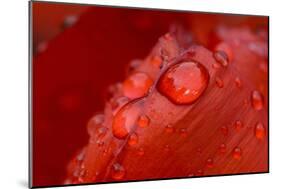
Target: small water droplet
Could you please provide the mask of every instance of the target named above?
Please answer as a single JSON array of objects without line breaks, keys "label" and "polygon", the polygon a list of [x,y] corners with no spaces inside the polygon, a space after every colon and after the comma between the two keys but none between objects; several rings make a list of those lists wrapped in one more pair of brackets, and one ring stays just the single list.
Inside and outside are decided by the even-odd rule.
[{"label": "small water droplet", "polygon": [[236,120],[234,124],[235,129],[238,131],[243,128],[243,124],[240,120]]},{"label": "small water droplet", "polygon": [[226,126],[221,126],[221,128],[220,129],[223,135],[226,136],[228,135],[228,127]]},{"label": "small water droplet", "polygon": [[171,149],[170,145],[165,145],[164,148],[165,153],[166,152],[170,152],[171,150]]},{"label": "small water droplet", "polygon": [[228,64],[228,60],[229,62],[227,54],[223,51],[216,51],[214,54],[214,56],[215,60],[223,66],[226,67]]},{"label": "small water droplet", "polygon": [[216,80],[216,84],[219,88],[223,88],[224,84],[222,79],[218,77],[216,77],[215,82]]},{"label": "small water droplet", "polygon": [[204,173],[202,169],[200,169],[196,171],[196,176],[203,176]]},{"label": "small water droplet", "polygon": [[267,74],[268,72],[268,66],[267,62],[264,62],[264,61],[260,63],[259,66],[259,70],[263,73]]},{"label": "small water droplet", "polygon": [[70,15],[68,16],[67,16],[63,22],[62,27],[64,29],[72,27],[78,20],[78,17],[74,15]]},{"label": "small water droplet", "polygon": [[208,158],[206,161],[206,165],[208,168],[212,168],[214,165],[213,159],[212,158]]},{"label": "small water droplet", "polygon": [[179,131],[179,132],[182,137],[186,137],[187,135],[187,129],[185,128],[181,128]]},{"label": "small water droplet", "polygon": [[128,140],[128,144],[131,146],[136,145],[138,142],[138,135],[136,133],[132,133],[134,134],[131,134]]},{"label": "small water droplet", "polygon": [[137,152],[137,153],[139,156],[143,156],[144,154],[144,149],[143,148],[139,148]]},{"label": "small water droplet", "polygon": [[259,110],[263,109],[264,103],[263,95],[259,92],[259,91],[255,90],[252,92],[251,99],[252,105],[255,110]]},{"label": "small water droplet", "polygon": [[221,67],[220,64],[216,63],[213,63],[212,66],[214,69],[219,69]]},{"label": "small water droplet", "polygon": [[125,175],[125,171],[124,167],[119,164],[120,163],[116,163],[114,164],[113,165],[111,171],[111,175],[113,179],[118,180],[119,180],[123,179]]},{"label": "small water droplet", "polygon": [[233,150],[232,155],[234,159],[240,160],[242,155],[242,151],[240,147],[235,147]]},{"label": "small water droplet", "polygon": [[196,149],[197,155],[201,156],[202,152],[202,149],[200,147]]},{"label": "small water droplet", "polygon": [[258,122],[255,127],[255,134],[256,138],[261,140],[262,139],[265,137],[265,131],[266,133],[264,125],[260,122]]},{"label": "small water droplet", "polygon": [[224,153],[226,152],[226,144],[222,143],[223,144],[220,144],[219,148],[219,152],[223,154]]},{"label": "small water droplet", "polygon": [[145,115],[141,115],[138,119],[137,123],[139,127],[147,127],[148,126],[150,122],[150,118],[149,117]]},{"label": "small water droplet", "polygon": [[125,96],[129,98],[134,99],[139,98],[145,96],[148,92],[150,88],[153,83],[153,81],[147,74],[138,72],[131,75],[123,82],[123,91]]},{"label": "small water droplet", "polygon": [[233,53],[231,47],[226,43],[222,42],[218,44],[215,48],[216,51],[220,51],[225,52],[228,58],[228,61],[231,62],[233,58]]},{"label": "small water droplet", "polygon": [[96,142],[98,146],[99,147],[100,147],[104,146],[104,142],[100,140],[97,140]]},{"label": "small water droplet", "polygon": [[96,115],[90,119],[89,123],[88,123],[87,128],[88,134],[91,136],[93,136],[98,135],[96,136],[101,137],[105,136],[105,135],[107,131],[107,127],[106,129],[103,125],[104,119],[104,115],[102,114],[98,114]]},{"label": "small water droplet", "polygon": [[173,133],[175,129],[174,128],[172,125],[168,124],[165,128],[165,132],[168,133]]},{"label": "small water droplet", "polygon": [[241,78],[237,77],[235,79],[235,85],[239,88],[241,88],[242,84],[240,79]]},{"label": "small water droplet", "polygon": [[206,88],[208,84],[209,80],[209,74],[205,67],[199,63],[191,61],[186,61],[173,65],[161,76],[157,84],[157,88],[160,93],[166,97],[171,101],[176,104],[188,104],[192,103],[196,100],[202,95]]},{"label": "small water droplet", "polygon": [[119,110],[116,114],[113,119],[112,128],[112,132],[115,137],[119,139],[125,139],[128,135],[133,129],[136,125],[137,120],[139,117],[141,109],[141,104],[140,106],[141,101],[137,100],[136,100],[128,103]]},{"label": "small water droplet", "polygon": [[142,60],[134,59],[136,60],[133,60],[129,63],[128,68],[128,72],[126,73],[130,73],[129,74],[134,72],[142,63]]}]

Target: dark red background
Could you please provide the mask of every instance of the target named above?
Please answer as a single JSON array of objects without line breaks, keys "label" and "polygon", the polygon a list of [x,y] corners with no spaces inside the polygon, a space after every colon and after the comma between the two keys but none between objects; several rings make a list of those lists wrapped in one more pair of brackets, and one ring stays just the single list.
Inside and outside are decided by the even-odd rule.
[{"label": "dark red background", "polygon": [[[211,36],[212,29],[220,23],[231,25],[237,25],[261,23],[266,23],[265,19],[256,17],[215,14],[205,14],[177,12],[170,12],[155,10],[120,9],[107,7],[84,6],[80,5],[33,2],[33,54],[33,101],[33,186],[52,185],[61,185],[65,176],[66,166],[71,157],[83,146],[87,143],[88,138],[86,130],[87,121],[94,113],[102,110],[106,96],[106,89],[111,84],[124,79],[126,65],[134,58],[144,58],[149,52],[159,37],[169,31],[169,27],[173,24],[179,24],[197,35],[196,42],[203,43],[212,39],[205,36]],[[70,15],[78,18],[77,22],[67,28],[63,26],[65,18]]]}]

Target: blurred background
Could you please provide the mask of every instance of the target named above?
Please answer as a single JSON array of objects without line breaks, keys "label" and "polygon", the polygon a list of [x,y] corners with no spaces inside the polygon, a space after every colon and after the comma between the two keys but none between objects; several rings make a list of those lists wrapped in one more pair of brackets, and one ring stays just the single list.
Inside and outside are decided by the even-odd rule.
[{"label": "blurred background", "polygon": [[173,25],[180,25],[195,36],[192,40],[201,44],[211,44],[213,31],[218,25],[241,26],[247,25],[256,30],[266,26],[267,18],[260,17],[184,12],[149,10],[145,10],[90,6],[75,4],[70,4],[39,2],[32,2],[33,58],[32,62],[33,70],[33,137],[33,186],[61,185],[65,176],[67,164],[73,155],[88,142],[86,127],[89,118],[96,113],[103,110],[104,103],[108,97],[108,87],[112,84],[122,80],[125,76],[128,63],[134,59],[142,59],[147,55],[160,36],[168,32]]}]

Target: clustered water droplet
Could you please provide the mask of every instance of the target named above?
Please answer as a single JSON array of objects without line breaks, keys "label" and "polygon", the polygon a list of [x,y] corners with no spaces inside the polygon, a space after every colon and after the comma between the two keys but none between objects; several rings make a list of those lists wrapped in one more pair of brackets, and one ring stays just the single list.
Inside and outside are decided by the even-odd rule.
[{"label": "clustered water droplet", "polygon": [[166,97],[171,101],[176,104],[190,104],[197,100],[201,96],[205,90],[209,82],[209,74],[205,67],[199,63],[192,61],[184,61],[171,66],[160,78],[157,84],[157,88],[160,93]]}]

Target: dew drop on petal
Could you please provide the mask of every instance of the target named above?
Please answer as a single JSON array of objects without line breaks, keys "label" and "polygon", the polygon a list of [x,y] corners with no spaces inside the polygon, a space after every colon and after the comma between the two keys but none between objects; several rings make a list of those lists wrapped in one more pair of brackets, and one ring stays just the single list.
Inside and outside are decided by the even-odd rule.
[{"label": "dew drop on petal", "polygon": [[227,54],[223,51],[217,51],[214,53],[214,57],[216,61],[220,64],[225,67],[228,65],[228,58]]},{"label": "dew drop on petal", "polygon": [[143,148],[139,148],[137,152],[137,153],[139,156],[143,156],[144,154],[144,149]]},{"label": "dew drop on petal", "polygon": [[223,135],[226,136],[228,135],[228,127],[226,126],[222,126],[220,129]]},{"label": "dew drop on petal", "polygon": [[177,64],[171,66],[160,78],[157,84],[157,88],[160,93],[166,97],[171,101],[176,104],[191,104],[201,96],[205,90],[209,82],[209,74],[205,67],[199,63],[191,61],[184,61]]},{"label": "dew drop on petal", "polygon": [[138,142],[138,135],[135,133],[133,133],[129,136],[128,143],[131,147],[132,146],[137,144]]},{"label": "dew drop on petal", "polygon": [[206,161],[206,165],[208,168],[212,168],[214,165],[213,159],[212,158],[208,158]]},{"label": "dew drop on petal", "polygon": [[165,131],[167,133],[173,133],[175,129],[174,128],[172,125],[168,124],[167,126],[166,124]]},{"label": "dew drop on petal", "polygon": [[226,144],[222,143],[223,144],[220,144],[219,148],[219,152],[223,154],[224,153],[226,152]]},{"label": "dew drop on petal", "polygon": [[232,152],[232,154],[233,158],[238,160],[241,159],[242,155],[242,151],[240,147],[235,147]]},{"label": "dew drop on petal", "polygon": [[179,131],[179,132],[182,137],[186,137],[187,135],[187,129],[185,128],[181,128]]},{"label": "dew drop on petal", "polygon": [[96,115],[90,119],[90,120],[87,125],[87,129],[88,133],[90,136],[95,136],[93,135],[97,134],[97,128],[103,128],[104,116],[103,114],[98,114]]},{"label": "dew drop on petal", "polygon": [[235,79],[235,85],[239,88],[241,88],[242,84],[240,79],[241,78],[237,77]]},{"label": "dew drop on petal", "polygon": [[238,131],[243,128],[243,124],[240,120],[236,120],[234,124],[235,129]]},{"label": "dew drop on petal", "polygon": [[141,108],[139,102],[140,101],[134,101],[130,102],[121,108],[116,114],[113,119],[112,127],[112,131],[114,136],[119,139],[125,139],[135,126],[138,118],[140,114]]},{"label": "dew drop on petal", "polygon": [[134,99],[139,98],[145,96],[148,92],[150,88],[153,83],[153,81],[147,74],[138,72],[140,73],[135,73],[129,76],[123,83],[123,91],[125,96],[129,98]]},{"label": "dew drop on petal", "polygon": [[254,90],[251,95],[251,99],[252,105],[255,110],[259,110],[263,109],[264,103],[263,95],[258,91],[256,90]]},{"label": "dew drop on petal", "polygon": [[265,137],[265,129],[264,125],[260,122],[258,122],[255,127],[255,134],[256,138],[261,140],[262,139]]},{"label": "dew drop on petal", "polygon": [[219,88],[223,88],[224,84],[223,80],[221,78],[217,77],[216,76],[215,82],[216,80],[216,84]]},{"label": "dew drop on petal", "polygon": [[145,115],[140,115],[142,116],[139,116],[137,123],[138,126],[141,127],[147,127],[148,126],[150,122],[150,118],[149,117]]},{"label": "dew drop on petal", "polygon": [[112,178],[116,180],[120,180],[124,178],[125,174],[125,170],[123,166],[118,163],[117,163],[113,164],[113,165],[111,169],[111,174]]}]

